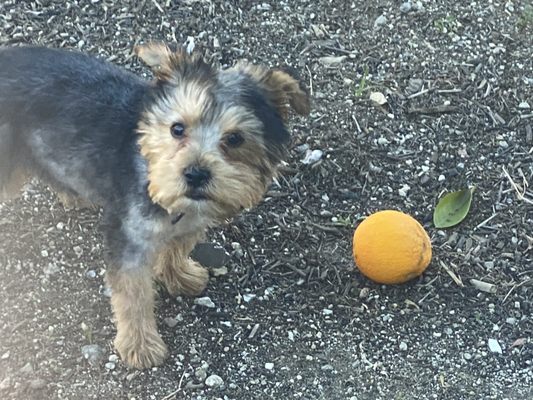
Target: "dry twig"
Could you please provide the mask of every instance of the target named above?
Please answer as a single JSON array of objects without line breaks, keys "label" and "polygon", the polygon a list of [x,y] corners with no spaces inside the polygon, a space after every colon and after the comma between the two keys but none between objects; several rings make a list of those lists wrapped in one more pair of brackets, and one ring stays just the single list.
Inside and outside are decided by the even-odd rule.
[{"label": "dry twig", "polygon": [[521,200],[531,205],[533,205],[533,200],[529,199],[526,195],[527,182],[524,183],[524,187],[523,190],[520,190],[519,186],[516,184],[504,166],[502,166],[502,169],[505,175],[508,179],[511,185],[514,189],[517,194],[517,197]]}]

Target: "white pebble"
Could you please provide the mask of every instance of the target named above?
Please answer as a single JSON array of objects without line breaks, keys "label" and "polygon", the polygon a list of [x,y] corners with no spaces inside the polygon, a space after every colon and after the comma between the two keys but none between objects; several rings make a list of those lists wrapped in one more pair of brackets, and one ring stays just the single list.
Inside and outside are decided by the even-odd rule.
[{"label": "white pebble", "polygon": [[374,28],[377,28],[387,23],[387,19],[384,15],[380,15],[375,21],[374,24]]},{"label": "white pebble", "polygon": [[407,195],[410,189],[410,186],[406,184],[404,184],[398,191],[400,196],[403,197],[407,197]]},{"label": "white pebble", "polygon": [[323,155],[323,151],[317,149],[312,151],[310,150],[306,151],[306,155],[304,159],[300,161],[304,164],[313,164],[317,162],[321,159]]},{"label": "white pebble", "polygon": [[499,343],[496,339],[492,339],[492,338],[488,340],[488,346],[490,351],[494,353],[497,353],[502,354],[503,352],[501,347]]},{"label": "white pebble", "polygon": [[209,308],[215,308],[215,305],[213,301],[208,297],[200,297],[202,298],[197,298],[194,300],[194,304]]},{"label": "white pebble", "polygon": [[218,387],[224,384],[224,382],[222,378],[219,376],[214,374],[207,377],[207,379],[205,381],[206,386],[213,388],[214,387]]}]

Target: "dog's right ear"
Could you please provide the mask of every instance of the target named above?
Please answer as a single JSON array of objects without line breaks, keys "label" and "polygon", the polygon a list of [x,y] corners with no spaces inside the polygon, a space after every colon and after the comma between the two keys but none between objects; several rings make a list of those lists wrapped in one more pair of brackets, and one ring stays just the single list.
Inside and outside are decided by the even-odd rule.
[{"label": "dog's right ear", "polygon": [[171,73],[173,60],[172,59],[173,53],[169,47],[166,44],[158,42],[151,42],[146,44],[135,46],[134,51],[137,56],[148,66],[149,66],[157,78],[165,78]]}]

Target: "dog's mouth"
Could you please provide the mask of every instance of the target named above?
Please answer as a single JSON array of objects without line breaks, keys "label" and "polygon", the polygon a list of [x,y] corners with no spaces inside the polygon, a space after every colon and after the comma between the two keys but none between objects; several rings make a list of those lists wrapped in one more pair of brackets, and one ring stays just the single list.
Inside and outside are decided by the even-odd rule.
[{"label": "dog's mouth", "polygon": [[209,198],[206,193],[202,190],[198,189],[194,189],[192,190],[191,190],[186,193],[186,197],[188,197],[190,199],[197,201],[204,201],[209,199]]}]

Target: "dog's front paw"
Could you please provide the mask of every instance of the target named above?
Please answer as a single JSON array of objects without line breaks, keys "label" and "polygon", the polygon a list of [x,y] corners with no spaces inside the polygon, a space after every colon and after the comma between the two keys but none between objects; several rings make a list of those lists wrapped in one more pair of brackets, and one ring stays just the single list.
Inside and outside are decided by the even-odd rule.
[{"label": "dog's front paw", "polygon": [[167,265],[160,273],[156,275],[157,280],[163,283],[170,295],[175,296],[175,295],[196,296],[202,293],[206,287],[209,279],[209,274],[208,270],[195,261],[188,259],[183,264],[177,265]]},{"label": "dog's front paw", "polygon": [[182,268],[178,277],[178,283],[176,291],[180,294],[188,296],[196,296],[202,293],[205,289],[209,280],[209,273],[207,269],[202,266],[197,262],[189,259],[186,268]]},{"label": "dog's front paw", "polygon": [[130,332],[119,332],[114,343],[117,350],[123,361],[129,366],[138,369],[143,369],[161,365],[167,357],[168,353],[167,347],[157,332],[145,332],[141,335],[135,335]]}]

